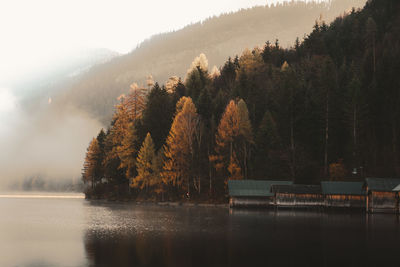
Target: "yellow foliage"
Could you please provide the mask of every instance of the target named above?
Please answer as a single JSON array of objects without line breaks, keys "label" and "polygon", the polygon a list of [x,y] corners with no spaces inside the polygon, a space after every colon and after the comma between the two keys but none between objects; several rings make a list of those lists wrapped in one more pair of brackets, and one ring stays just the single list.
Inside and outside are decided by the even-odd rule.
[{"label": "yellow foliage", "polygon": [[341,180],[346,177],[347,173],[347,171],[343,163],[343,160],[340,159],[339,161],[335,163],[331,163],[329,166],[329,172],[331,181],[332,180]]},{"label": "yellow foliage", "polygon": [[229,175],[228,180],[238,180],[243,179],[243,177],[241,169],[238,163],[238,161],[235,153],[234,152],[230,158],[230,162],[228,168]]},{"label": "yellow foliage", "polygon": [[162,175],[163,182],[166,184],[171,184],[175,186],[182,187],[186,185],[183,183],[188,181],[191,169],[191,160],[193,157],[193,148],[194,134],[196,130],[198,122],[198,118],[197,111],[190,97],[183,97],[178,101],[177,108],[177,113],[172,124],[171,129],[166,141],[166,145],[164,147],[164,154],[165,158]]}]

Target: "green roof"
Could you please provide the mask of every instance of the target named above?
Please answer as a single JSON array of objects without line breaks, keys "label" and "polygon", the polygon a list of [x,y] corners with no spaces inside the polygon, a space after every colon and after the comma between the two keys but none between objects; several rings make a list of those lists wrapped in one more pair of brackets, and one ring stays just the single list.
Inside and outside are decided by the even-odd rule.
[{"label": "green roof", "polygon": [[260,197],[264,197],[273,196],[273,193],[271,191],[271,185],[289,185],[293,183],[292,181],[281,181],[261,180],[229,180],[228,182],[229,196],[245,196]]},{"label": "green roof", "polygon": [[322,193],[325,195],[365,195],[365,190],[363,190],[363,187],[364,183],[362,182],[349,182],[329,181],[323,181],[322,183],[321,181]]},{"label": "green roof", "polygon": [[398,178],[366,178],[366,183],[368,187],[368,190],[373,191],[379,191],[386,192],[395,191],[395,187],[396,189],[399,184],[400,186],[400,179]]},{"label": "green roof", "polygon": [[271,191],[274,193],[295,194],[321,194],[321,186],[319,185],[312,185],[296,184],[292,184],[290,185],[273,185]]}]

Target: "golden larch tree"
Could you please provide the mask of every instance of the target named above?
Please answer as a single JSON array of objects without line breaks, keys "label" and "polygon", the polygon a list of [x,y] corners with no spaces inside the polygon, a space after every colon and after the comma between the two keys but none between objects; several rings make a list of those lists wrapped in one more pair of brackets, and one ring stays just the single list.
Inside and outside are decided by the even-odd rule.
[{"label": "golden larch tree", "polygon": [[[189,97],[185,97],[178,101],[177,108],[178,111],[172,124],[171,129],[166,141],[166,145],[164,147],[164,151],[165,159],[163,167],[162,177],[165,184],[176,186],[190,193],[190,185],[191,169],[193,158],[193,144],[195,137],[194,135],[198,124],[198,116],[196,108],[191,98]],[[184,102],[181,110],[179,111],[182,102]]]}]

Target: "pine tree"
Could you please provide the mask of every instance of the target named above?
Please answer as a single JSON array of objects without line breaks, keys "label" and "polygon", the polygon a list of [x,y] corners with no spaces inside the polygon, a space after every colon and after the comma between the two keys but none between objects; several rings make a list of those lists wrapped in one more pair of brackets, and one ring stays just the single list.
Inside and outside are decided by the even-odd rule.
[{"label": "pine tree", "polygon": [[143,113],[142,126],[143,124],[143,132],[141,133],[140,140],[144,140],[144,136],[141,135],[150,132],[155,145],[155,149],[158,150],[164,143],[171,125],[174,109],[172,105],[171,97],[164,88],[160,88],[157,82],[149,93],[147,101],[146,107]]},{"label": "pine tree", "polygon": [[255,176],[260,179],[261,178],[265,179],[266,178],[272,179],[285,178],[289,177],[289,172],[288,168],[284,168],[284,163],[285,153],[282,148],[281,139],[279,135],[277,124],[274,119],[270,111],[267,111],[264,115],[256,135],[255,146]]}]

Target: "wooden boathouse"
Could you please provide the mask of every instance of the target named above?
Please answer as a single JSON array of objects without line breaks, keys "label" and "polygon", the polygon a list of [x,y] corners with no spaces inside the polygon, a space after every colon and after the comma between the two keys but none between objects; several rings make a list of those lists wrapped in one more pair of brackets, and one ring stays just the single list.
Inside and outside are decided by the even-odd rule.
[{"label": "wooden boathouse", "polygon": [[400,184],[396,186],[393,190],[395,193],[396,191],[397,197],[397,213],[400,213]]},{"label": "wooden boathouse", "polygon": [[322,192],[324,199],[324,207],[353,208],[364,209],[365,205],[366,193],[364,187],[364,182],[353,182],[331,181],[322,181],[321,184]]},{"label": "wooden boathouse", "polygon": [[278,185],[290,185],[294,182],[290,181],[282,181],[260,180],[229,180],[228,183],[229,197],[229,201],[230,207],[268,207],[274,205],[274,195],[271,191],[271,186]]},{"label": "wooden boathouse", "polygon": [[365,188],[367,193],[366,202],[366,208],[367,212],[399,212],[399,191],[400,179],[390,178],[366,178]]},{"label": "wooden boathouse", "polygon": [[278,207],[320,207],[323,203],[323,197],[321,191],[321,185],[311,185],[293,184],[291,185],[272,185],[272,191],[274,195],[275,201],[275,205]]}]

